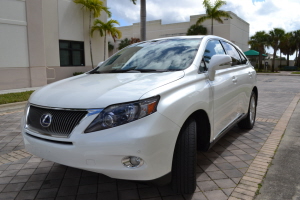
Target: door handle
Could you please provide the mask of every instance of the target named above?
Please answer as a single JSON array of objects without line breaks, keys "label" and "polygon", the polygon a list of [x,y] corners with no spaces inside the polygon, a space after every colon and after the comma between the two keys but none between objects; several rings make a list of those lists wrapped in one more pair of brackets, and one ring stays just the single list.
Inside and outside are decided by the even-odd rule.
[{"label": "door handle", "polygon": [[237,81],[237,77],[233,76],[232,79],[233,83],[236,83]]},{"label": "door handle", "polygon": [[250,77],[251,79],[252,77],[252,72],[249,71],[248,74]]}]

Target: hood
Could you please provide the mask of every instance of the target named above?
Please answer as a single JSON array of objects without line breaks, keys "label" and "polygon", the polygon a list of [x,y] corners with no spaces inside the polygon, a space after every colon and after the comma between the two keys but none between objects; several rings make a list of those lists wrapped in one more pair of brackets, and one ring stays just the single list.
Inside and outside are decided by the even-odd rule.
[{"label": "hood", "polygon": [[184,75],[184,71],[179,71],[175,72],[153,73],[121,73],[99,74],[85,74],[73,77],[56,82],[43,87],[34,92],[28,101],[33,104],[50,107],[65,108],[104,108],[109,105],[139,100],[141,96],[151,90],[182,78]]}]

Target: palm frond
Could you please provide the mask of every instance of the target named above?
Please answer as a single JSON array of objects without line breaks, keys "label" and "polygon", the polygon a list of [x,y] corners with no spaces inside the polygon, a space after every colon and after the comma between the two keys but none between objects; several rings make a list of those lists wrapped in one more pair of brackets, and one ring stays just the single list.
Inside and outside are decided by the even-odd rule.
[{"label": "palm frond", "polygon": [[133,3],[134,4],[136,5],[136,0],[131,0]]},{"label": "palm frond", "polygon": [[214,10],[218,10],[224,5],[226,5],[226,1],[221,0],[217,0],[214,5],[213,8]]},{"label": "palm frond", "polygon": [[205,20],[210,19],[211,19],[211,17],[207,15],[203,16],[199,18],[198,19],[196,23],[198,25],[204,22]]}]

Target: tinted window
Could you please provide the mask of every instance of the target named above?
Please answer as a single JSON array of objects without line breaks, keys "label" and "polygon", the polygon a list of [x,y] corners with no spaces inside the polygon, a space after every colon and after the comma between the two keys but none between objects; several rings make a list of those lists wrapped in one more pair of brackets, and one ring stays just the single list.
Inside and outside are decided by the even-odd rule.
[{"label": "tinted window", "polygon": [[194,39],[168,39],[155,41],[151,41],[142,43],[134,44],[128,47],[123,49],[103,63],[97,71],[105,73],[116,72],[130,70],[145,70],[170,71],[183,70],[191,65],[195,57],[199,47],[202,38],[196,38]]},{"label": "tinted window", "polygon": [[246,64],[247,62],[247,60],[243,53],[242,53],[239,51],[238,51],[240,55],[241,60],[241,64]]},{"label": "tinted window", "polygon": [[221,55],[219,54],[223,55],[225,54],[224,50],[222,46],[218,40],[210,40],[207,45],[204,53],[204,60],[206,64],[207,67],[213,55]]},{"label": "tinted window", "polygon": [[60,57],[60,66],[83,66],[85,65],[84,58],[84,44],[83,42],[71,41],[67,41],[61,40],[59,41]]},{"label": "tinted window", "polygon": [[238,65],[241,64],[241,59],[239,54],[235,48],[235,47],[230,44],[226,42],[223,42],[222,40],[222,44],[227,54],[231,56],[232,60],[232,66]]}]

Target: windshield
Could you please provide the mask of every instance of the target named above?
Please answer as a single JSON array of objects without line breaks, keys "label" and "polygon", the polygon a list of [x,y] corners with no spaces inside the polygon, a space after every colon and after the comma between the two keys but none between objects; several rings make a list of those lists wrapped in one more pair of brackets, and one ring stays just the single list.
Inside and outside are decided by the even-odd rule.
[{"label": "windshield", "polygon": [[149,41],[142,43],[134,44],[120,51],[116,54],[111,57],[100,66],[99,68],[91,73],[104,73],[127,72],[155,72],[174,71],[183,70],[191,65],[195,57],[202,39],[200,38],[178,38],[176,39],[169,39]]}]

